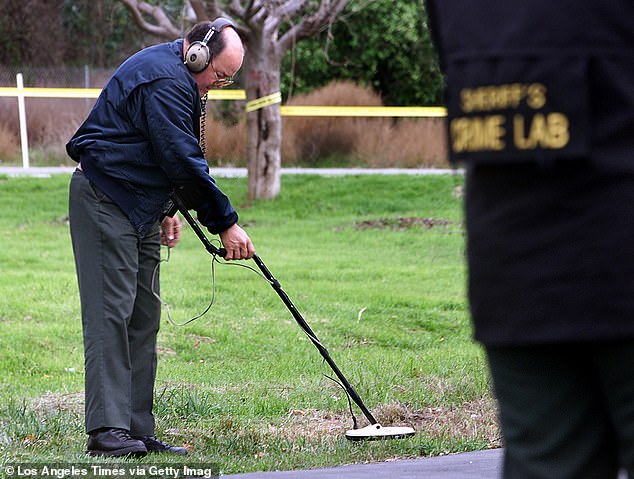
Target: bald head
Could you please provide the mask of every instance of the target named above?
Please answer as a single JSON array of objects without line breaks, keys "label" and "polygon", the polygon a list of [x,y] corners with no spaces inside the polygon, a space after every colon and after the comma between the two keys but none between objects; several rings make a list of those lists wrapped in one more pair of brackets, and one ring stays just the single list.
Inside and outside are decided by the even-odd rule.
[{"label": "bald head", "polygon": [[226,73],[225,77],[233,77],[241,67],[244,59],[244,49],[242,41],[240,37],[234,28],[228,27],[221,32],[222,39],[224,44],[224,49],[217,55],[217,63],[222,63],[222,67],[226,67],[227,71],[222,71],[218,70],[219,75],[220,74]]},{"label": "bald head", "polygon": [[[221,88],[232,83],[232,78],[242,66],[244,55],[244,47],[241,39],[236,30],[230,25],[225,24],[218,34],[210,39],[207,44],[209,62],[205,68],[199,71],[190,69],[202,96],[211,88]],[[204,22],[194,26],[186,35],[183,47],[184,53],[188,51],[190,44],[197,42],[201,42],[210,31],[212,22]]]}]

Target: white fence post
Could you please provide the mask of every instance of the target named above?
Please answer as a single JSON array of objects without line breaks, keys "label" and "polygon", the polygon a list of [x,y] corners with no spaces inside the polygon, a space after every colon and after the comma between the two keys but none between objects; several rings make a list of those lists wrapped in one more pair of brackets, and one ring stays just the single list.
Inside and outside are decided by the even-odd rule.
[{"label": "white fence post", "polygon": [[18,100],[19,120],[20,128],[21,148],[23,168],[28,169],[29,167],[29,158],[28,143],[27,128],[25,106],[25,97],[23,91],[23,76],[21,72],[16,75],[16,80],[18,92],[17,96]]}]

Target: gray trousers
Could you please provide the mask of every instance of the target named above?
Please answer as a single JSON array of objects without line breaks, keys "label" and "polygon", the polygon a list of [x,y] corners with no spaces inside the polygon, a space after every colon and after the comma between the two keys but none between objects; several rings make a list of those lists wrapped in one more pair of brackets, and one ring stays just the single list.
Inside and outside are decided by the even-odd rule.
[{"label": "gray trousers", "polygon": [[505,447],[504,479],[593,479],[616,478],[620,468],[626,470],[629,478],[634,477],[634,341],[625,339],[617,341],[514,347],[487,347],[487,353],[498,402]]},{"label": "gray trousers", "polygon": [[81,171],[76,171],[71,178],[69,198],[69,210],[70,228],[80,293],[85,359],[85,424],[87,433],[102,427],[114,427],[128,430],[133,435],[154,435],[153,398],[156,371],[156,337],[159,329],[160,305],[152,293],[151,285],[152,273],[160,258],[160,230],[158,224],[141,240],[125,214],[106,196],[86,179]]}]

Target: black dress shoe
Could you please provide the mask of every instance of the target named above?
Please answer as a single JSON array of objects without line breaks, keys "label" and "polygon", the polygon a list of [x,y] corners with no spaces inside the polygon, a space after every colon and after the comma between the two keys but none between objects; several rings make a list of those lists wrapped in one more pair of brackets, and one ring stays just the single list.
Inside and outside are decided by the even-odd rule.
[{"label": "black dress shoe", "polygon": [[92,456],[121,456],[132,455],[141,457],[146,455],[148,451],[143,441],[137,440],[131,437],[127,431],[119,428],[103,428],[90,433],[87,445],[87,449],[86,453]]},{"label": "black dress shoe", "polygon": [[137,439],[143,442],[148,452],[163,453],[169,453],[181,455],[186,455],[189,453],[185,447],[173,446],[166,443],[160,440],[154,435],[149,435],[147,436],[134,436],[134,439]]}]

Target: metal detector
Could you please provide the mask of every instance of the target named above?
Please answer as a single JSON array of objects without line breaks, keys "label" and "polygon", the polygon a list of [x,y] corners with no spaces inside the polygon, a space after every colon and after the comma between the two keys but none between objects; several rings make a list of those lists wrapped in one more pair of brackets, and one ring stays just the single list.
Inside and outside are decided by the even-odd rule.
[{"label": "metal detector", "polygon": [[[353,429],[346,432],[346,437],[351,440],[391,439],[408,437],[415,434],[415,430],[410,427],[385,427],[381,426],[364,404],[360,397],[337,366],[326,349],[319,340],[286,293],[259,256],[254,253],[253,260],[267,280],[286,306],[300,327],[306,334],[328,364],[339,380],[342,387],[359,408],[370,423],[370,425],[363,428],[356,428],[356,420]],[[208,252],[212,255],[225,256],[226,250],[217,247],[211,243],[198,223],[190,213],[185,202],[177,190],[171,196],[175,207],[180,211]]]}]

